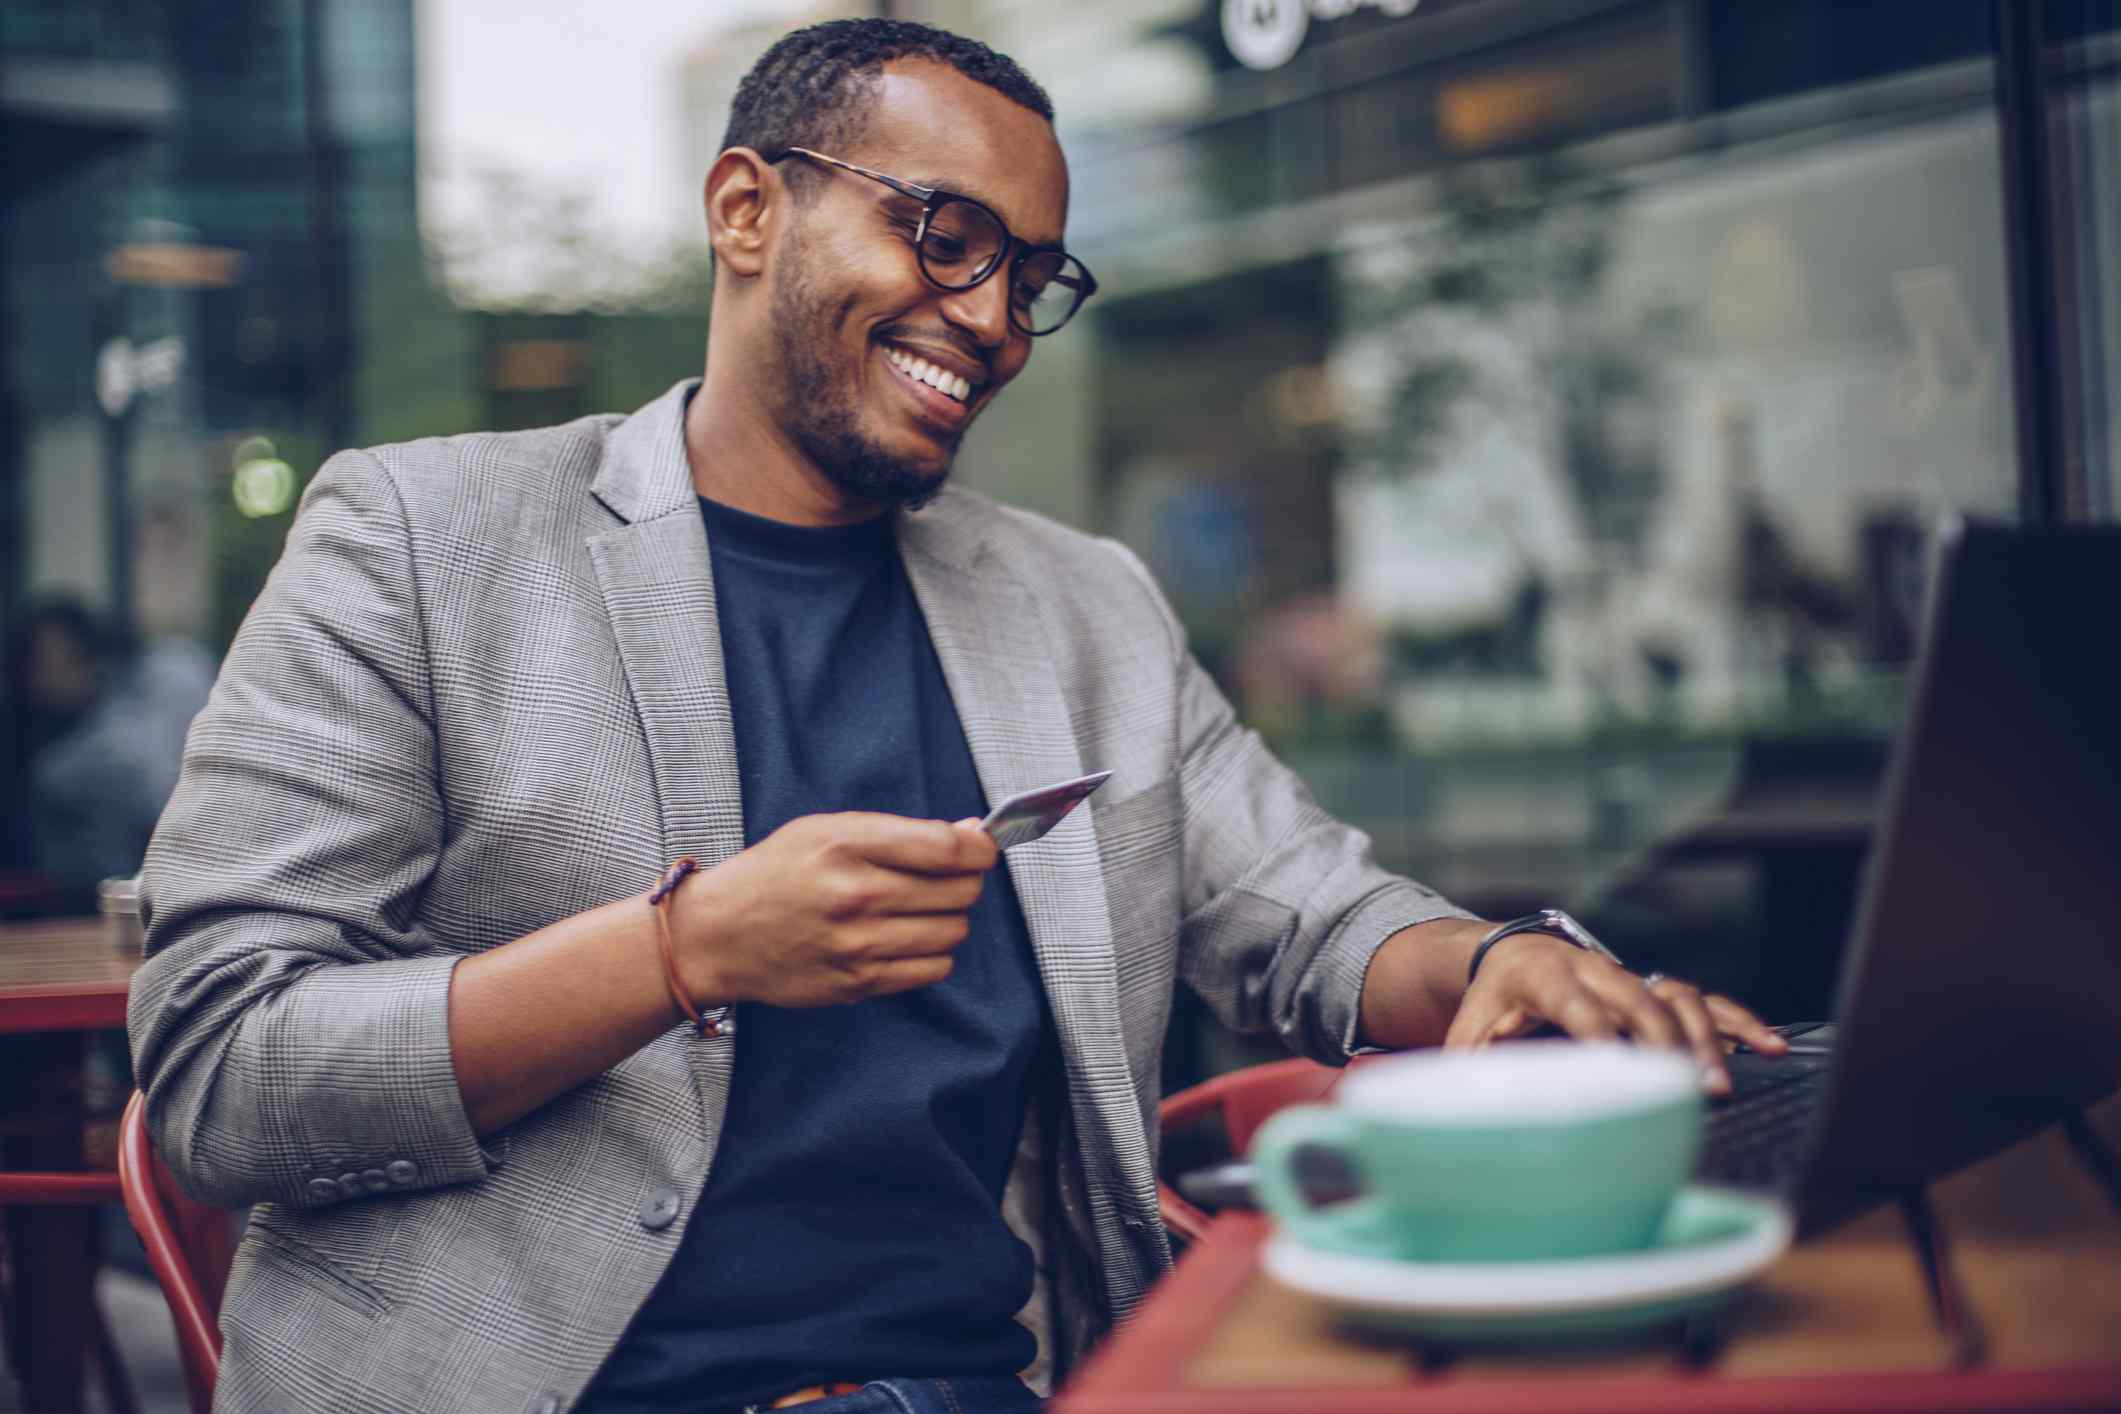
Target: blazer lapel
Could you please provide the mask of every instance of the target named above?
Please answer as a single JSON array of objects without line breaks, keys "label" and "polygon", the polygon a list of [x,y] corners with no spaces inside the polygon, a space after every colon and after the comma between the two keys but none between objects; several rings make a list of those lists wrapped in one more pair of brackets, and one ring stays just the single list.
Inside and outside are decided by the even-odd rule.
[{"label": "blazer lapel", "polygon": [[[632,696],[646,735],[661,821],[665,861],[687,853],[710,868],[744,848],[741,790],[707,541],[684,452],[682,419],[689,379],[615,428],[608,440],[592,491],[624,524],[590,535],[587,543]],[[710,1125],[718,1127],[727,1089],[732,1046],[725,1039],[694,1039],[686,1050]]]},{"label": "blazer lapel", "polygon": [[[1081,760],[1046,625],[1033,594],[984,548],[963,521],[962,503],[948,493],[925,511],[900,516],[900,537],[904,560],[990,806],[1019,791],[1084,774],[1098,764]],[[1080,1135],[1100,1139],[1111,1158],[1138,1153],[1141,1173],[1148,1171],[1149,1151],[1119,1023],[1116,965],[1092,808],[1078,808],[1042,839],[1012,852],[1005,860],[1023,911],[1067,1065],[1070,1100]],[[1093,1202],[1104,1193],[1104,1184],[1092,1183]]]}]

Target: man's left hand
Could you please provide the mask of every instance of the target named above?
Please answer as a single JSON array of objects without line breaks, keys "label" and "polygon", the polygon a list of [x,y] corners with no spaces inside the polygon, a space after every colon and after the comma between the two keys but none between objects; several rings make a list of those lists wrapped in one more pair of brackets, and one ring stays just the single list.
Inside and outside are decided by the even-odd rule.
[{"label": "man's left hand", "polygon": [[1723,1056],[1737,1042],[1769,1055],[1783,1055],[1789,1043],[1742,1006],[1724,996],[1708,994],[1680,979],[1661,977],[1650,983],[1603,957],[1551,936],[1529,933],[1510,938],[1490,951],[1463,997],[1443,1043],[1448,1047],[1477,1047],[1526,1033],[1544,1021],[1579,1039],[1631,1038],[1643,1044],[1688,1048],[1700,1063],[1706,1087],[1713,1093],[1728,1093],[1731,1084]]}]

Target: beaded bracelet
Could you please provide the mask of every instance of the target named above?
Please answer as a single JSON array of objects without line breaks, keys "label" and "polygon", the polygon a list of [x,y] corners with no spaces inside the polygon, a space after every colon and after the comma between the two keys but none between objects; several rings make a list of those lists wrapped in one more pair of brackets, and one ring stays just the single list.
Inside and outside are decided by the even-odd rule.
[{"label": "beaded bracelet", "polygon": [[681,882],[700,867],[691,856],[681,856],[670,866],[647,899],[657,923],[659,952],[668,989],[679,1010],[691,1024],[696,1035],[719,1035],[718,1021],[703,1015],[683,987],[677,968],[667,915],[667,904]]}]

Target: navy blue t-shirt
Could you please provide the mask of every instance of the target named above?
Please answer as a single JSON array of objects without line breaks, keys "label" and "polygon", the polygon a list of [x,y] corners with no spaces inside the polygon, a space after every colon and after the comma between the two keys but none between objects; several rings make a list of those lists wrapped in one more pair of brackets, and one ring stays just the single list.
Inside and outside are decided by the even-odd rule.
[{"label": "navy blue t-shirt", "polygon": [[[847,1006],[801,1009],[740,1005],[729,1104],[712,1175],[670,1268],[599,1375],[582,1407],[607,1414],[734,1405],[819,1380],[1016,1372],[1033,1358],[1035,1342],[1013,1318],[1032,1291],[1033,1256],[1000,1219],[999,1200],[1020,1132],[1033,1066],[1046,1032],[1045,1004],[1022,915],[1004,866],[988,875],[950,978],[934,986]],[[703,500],[741,780],[747,846],[800,815],[858,809],[949,821],[984,814],[987,807],[953,703],[896,547],[893,517],[831,529],[786,525]]]}]

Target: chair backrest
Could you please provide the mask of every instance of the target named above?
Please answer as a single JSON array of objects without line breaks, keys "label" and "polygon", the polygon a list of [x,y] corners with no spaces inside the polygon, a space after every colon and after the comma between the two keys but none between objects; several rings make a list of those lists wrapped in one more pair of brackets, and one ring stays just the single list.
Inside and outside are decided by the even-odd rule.
[{"label": "chair backrest", "polygon": [[1232,1155],[1241,1157],[1248,1149],[1254,1132],[1269,1116],[1285,1106],[1317,1100],[1327,1095],[1342,1077],[1344,1070],[1300,1058],[1293,1058],[1248,1067],[1217,1076],[1166,1097],[1159,1109],[1160,1126],[1168,1130],[1208,1113],[1219,1113],[1228,1138]]},{"label": "chair backrest", "polygon": [[[1228,1139],[1230,1154],[1240,1157],[1246,1152],[1257,1129],[1276,1111],[1286,1106],[1323,1099],[1339,1081],[1344,1070],[1297,1058],[1251,1066],[1210,1079],[1165,1097],[1159,1108],[1159,1127],[1167,1132],[1211,1114],[1219,1117]],[[1159,1210],[1167,1227],[1188,1240],[1198,1240],[1207,1231],[1208,1215],[1162,1183],[1158,1183]]]},{"label": "chair backrest", "polygon": [[121,1122],[118,1162],[120,1185],[127,1213],[139,1236],[171,1312],[193,1414],[209,1414],[220,1361],[221,1341],[217,1318],[234,1252],[233,1214],[187,1196],[152,1149],[146,1121],[144,1095],[134,1093]]}]

